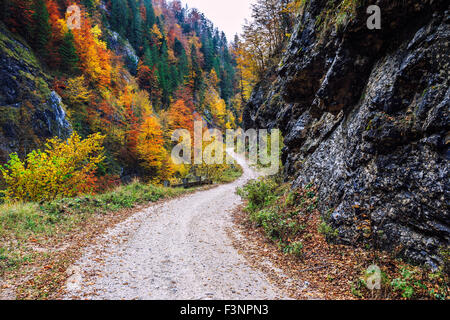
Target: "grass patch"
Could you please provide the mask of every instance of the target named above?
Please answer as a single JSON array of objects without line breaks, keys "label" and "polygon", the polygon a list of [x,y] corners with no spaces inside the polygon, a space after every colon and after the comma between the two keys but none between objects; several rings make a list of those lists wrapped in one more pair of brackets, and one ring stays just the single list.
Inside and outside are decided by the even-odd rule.
[{"label": "grass patch", "polygon": [[32,261],[32,255],[28,254],[21,254],[21,253],[14,250],[12,250],[8,248],[0,247],[0,275],[1,275],[5,272],[14,270],[23,264]]},{"label": "grass patch", "polygon": [[305,220],[313,211],[317,207],[318,201],[318,197],[314,187],[311,185],[304,189],[291,190],[287,184],[282,184],[278,177],[272,177],[251,181],[241,189],[238,189],[238,194],[248,201],[245,209],[249,214],[248,218],[255,226],[262,229],[266,237],[276,244],[281,251],[287,254],[297,257],[302,257],[303,245],[301,239],[305,229]]},{"label": "grass patch", "polygon": [[228,166],[222,171],[220,176],[216,179],[218,183],[230,183],[241,177],[243,173],[243,168],[239,165],[235,165],[233,166]]},{"label": "grass patch", "polygon": [[114,212],[122,209],[131,208],[138,205],[150,202],[155,202],[161,199],[174,197],[187,191],[183,189],[165,188],[152,185],[147,185],[136,181],[128,185],[119,187],[112,191],[98,195],[73,198],[67,198],[42,204],[32,203],[6,203],[0,206],[0,236],[7,238],[14,238],[18,240],[23,240],[31,237],[52,236],[58,231],[65,230],[69,230],[80,221],[85,219],[87,215],[104,213],[110,211]]}]

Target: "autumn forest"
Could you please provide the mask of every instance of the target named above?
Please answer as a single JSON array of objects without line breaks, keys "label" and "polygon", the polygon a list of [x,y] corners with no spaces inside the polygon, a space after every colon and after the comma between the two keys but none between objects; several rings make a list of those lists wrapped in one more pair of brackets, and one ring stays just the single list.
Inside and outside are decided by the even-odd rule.
[{"label": "autumn forest", "polygon": [[[260,1],[254,7],[254,20],[246,26],[242,40],[238,35],[231,41],[200,12],[183,6],[180,1],[150,0],[84,0],[78,1],[54,0],[4,0],[2,4],[1,19],[10,31],[24,38],[33,49],[47,75],[48,90],[36,90],[23,98],[22,109],[33,108],[33,99],[44,100],[51,89],[61,97],[73,132],[71,139],[86,139],[92,143],[100,142],[105,148],[103,159],[85,171],[88,186],[78,186],[80,191],[100,189],[115,182],[120,178],[138,176],[155,182],[187,176],[188,167],[171,164],[170,151],[173,143],[170,139],[172,132],[179,128],[193,130],[193,120],[203,121],[205,128],[234,129],[242,122],[242,109],[249,97],[253,87],[280,50],[292,27],[292,11],[297,2],[285,1]],[[45,140],[36,136],[31,132],[22,132],[21,142],[16,151],[19,157],[11,159],[10,168],[3,170],[4,179],[18,183],[13,167],[32,150],[42,147]],[[70,28],[71,13],[66,9],[73,4],[79,5],[81,17],[78,28]],[[65,195],[73,195],[77,193],[73,190]]]}]

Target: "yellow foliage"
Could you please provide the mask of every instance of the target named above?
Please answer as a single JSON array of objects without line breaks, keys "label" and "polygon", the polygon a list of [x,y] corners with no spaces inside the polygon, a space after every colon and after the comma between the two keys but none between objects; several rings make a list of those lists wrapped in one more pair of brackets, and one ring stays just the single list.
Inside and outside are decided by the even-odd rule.
[{"label": "yellow foliage", "polygon": [[62,141],[57,138],[50,139],[46,144],[46,151],[36,150],[28,154],[25,160],[21,161],[16,153],[10,154],[10,159],[6,165],[0,166],[0,170],[7,185],[6,195],[9,200],[37,201],[48,201],[60,197],[73,197],[85,193],[89,193],[93,191],[95,179],[94,174],[98,164],[104,160],[102,143],[105,137],[99,134],[94,134],[83,140],[78,134],[74,133],[67,141]]},{"label": "yellow foliage", "polygon": [[99,38],[101,37],[102,33],[102,32],[99,26],[97,25],[92,28],[91,29],[90,31],[93,36],[95,43],[99,46],[106,50],[107,47],[105,42],[100,40]]},{"label": "yellow foliage", "polygon": [[88,104],[91,98],[91,93],[86,84],[86,81],[84,75],[78,77],[72,78],[67,81],[67,85],[66,89],[64,93],[67,98],[67,100],[72,107],[77,106]]},{"label": "yellow foliage", "polygon": [[219,94],[210,84],[210,87],[206,89],[204,103],[209,108],[214,119],[216,124],[221,128],[225,128],[226,118],[227,113],[225,100],[221,99]]},{"label": "yellow foliage", "polygon": [[139,90],[132,96],[133,105],[138,112],[141,116],[142,118],[146,118],[150,116],[153,112],[152,104],[151,103],[148,92],[144,90]]},{"label": "yellow foliage", "polygon": [[66,20],[64,19],[58,19],[57,22],[58,27],[59,31],[59,36],[62,38],[69,30],[67,26]]},{"label": "yellow foliage", "polygon": [[233,52],[236,58],[238,75],[238,79],[242,97],[244,101],[248,101],[251,95],[253,88],[258,80],[258,65],[254,56],[254,53],[243,43],[237,43],[235,48]]},{"label": "yellow foliage", "polygon": [[212,69],[209,76],[208,80],[210,85],[216,90],[218,90],[219,79],[215,70],[213,69]]},{"label": "yellow foliage", "polygon": [[158,24],[154,24],[151,31],[157,38],[159,40],[160,40],[164,37],[163,36],[158,26],[156,25]]},{"label": "yellow foliage", "polygon": [[236,127],[236,119],[233,113],[229,110],[227,110],[227,118],[225,126],[226,129],[235,129]]}]

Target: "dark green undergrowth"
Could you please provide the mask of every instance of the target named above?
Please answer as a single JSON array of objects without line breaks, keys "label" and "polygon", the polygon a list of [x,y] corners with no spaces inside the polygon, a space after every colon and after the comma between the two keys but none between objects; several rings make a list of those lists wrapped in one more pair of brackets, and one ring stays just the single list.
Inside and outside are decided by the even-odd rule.
[{"label": "dark green undergrowth", "polygon": [[317,194],[312,184],[305,189],[291,190],[289,184],[284,184],[279,176],[260,179],[251,181],[241,189],[238,189],[238,194],[248,201],[245,209],[249,214],[249,220],[258,227],[262,228],[267,238],[277,244],[278,248],[285,253],[301,258],[303,253],[303,244],[300,239],[305,230],[304,218],[310,215],[317,208],[318,200]]}]

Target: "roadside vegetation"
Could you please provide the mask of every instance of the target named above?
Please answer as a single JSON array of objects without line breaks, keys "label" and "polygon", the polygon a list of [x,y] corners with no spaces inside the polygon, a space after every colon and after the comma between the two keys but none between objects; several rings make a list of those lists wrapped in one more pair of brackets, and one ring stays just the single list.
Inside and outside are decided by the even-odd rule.
[{"label": "roadside vegetation", "polygon": [[237,165],[234,165],[230,166],[226,166],[222,171],[216,182],[219,183],[230,183],[236,180],[242,176],[243,172],[243,170],[241,166]]},{"label": "roadside vegetation", "polygon": [[[311,184],[302,188],[292,189],[290,184],[284,183],[279,175],[251,181],[236,192],[246,200],[242,213],[237,215],[237,219],[248,231],[249,237],[258,244],[258,248],[270,247],[279,252],[278,257],[272,260],[293,279],[297,278],[308,281],[311,286],[326,294],[322,298],[345,299],[428,299],[445,300],[450,298],[449,285],[449,251],[443,249],[441,255],[445,263],[439,270],[431,270],[422,266],[414,266],[396,257],[395,252],[389,253],[369,248],[358,248],[336,244],[339,232],[327,221],[331,211],[329,210],[323,214],[318,210],[319,200],[317,187]],[[368,267],[378,265],[381,281],[379,290],[369,290],[376,271]],[[292,292],[293,296],[299,295],[298,288],[296,292]],[[263,250],[261,254],[267,257],[267,253]],[[250,230],[258,231],[256,236]]]}]

